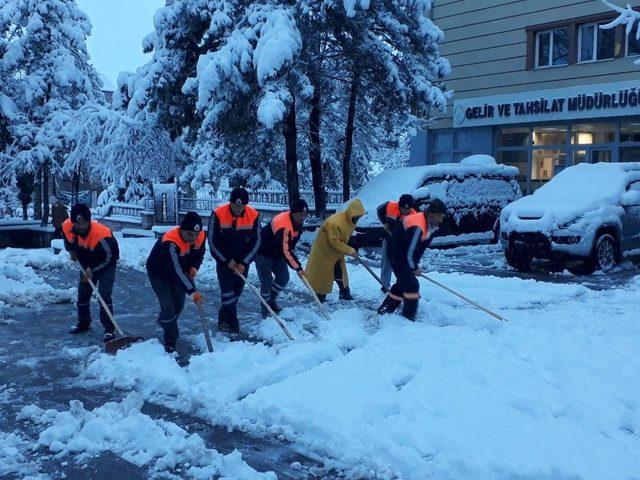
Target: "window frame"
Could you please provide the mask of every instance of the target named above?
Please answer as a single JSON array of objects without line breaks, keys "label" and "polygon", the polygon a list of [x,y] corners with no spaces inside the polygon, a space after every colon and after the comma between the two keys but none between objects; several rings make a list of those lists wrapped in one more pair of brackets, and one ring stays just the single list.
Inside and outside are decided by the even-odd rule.
[{"label": "window frame", "polygon": [[[526,35],[526,45],[525,70],[543,70],[547,68],[573,65],[592,62],[579,62],[578,39],[580,33],[578,28],[582,25],[595,23],[596,24],[609,23],[615,19],[615,12],[605,12],[597,14],[582,16],[559,21],[536,24],[525,27]],[[567,64],[561,65],[547,65],[539,66],[538,63],[539,34],[560,28],[564,28],[568,29],[568,59]],[[628,49],[627,47],[628,41],[626,38],[624,25],[619,25],[614,28],[615,33],[614,60],[625,57]],[[640,7],[634,7],[635,10],[640,12]],[[550,49],[553,56],[553,49]]]},{"label": "window frame", "polygon": [[629,53],[629,39],[633,32],[639,28],[640,28],[640,23],[636,22],[631,32],[630,31],[628,36],[625,32],[625,55],[623,56],[631,58],[640,56],[640,47],[638,52],[636,53]]},{"label": "window frame", "polygon": [[[570,63],[571,37],[569,27],[568,25],[564,26],[560,26],[545,30],[540,30],[535,32],[535,58],[534,69],[540,69],[562,67],[568,66]],[[568,42],[567,49],[567,62],[564,64],[553,64],[555,30],[566,29]],[[540,49],[540,40],[541,36],[548,33],[549,35],[549,42],[548,65],[539,65],[540,55],[539,57]]]},{"label": "window frame", "polygon": [[[576,58],[576,63],[581,64],[585,64],[605,61],[616,60],[616,34],[615,29],[612,29],[612,33],[614,37],[614,49],[613,56],[608,58],[598,59],[598,39],[599,41],[598,35],[600,31],[604,31],[598,27],[610,22],[603,21],[605,22],[590,22],[577,24],[578,34]],[[594,28],[593,32],[594,32],[592,43],[592,58],[589,60],[582,60],[582,47],[583,27],[588,27],[590,26]]]}]

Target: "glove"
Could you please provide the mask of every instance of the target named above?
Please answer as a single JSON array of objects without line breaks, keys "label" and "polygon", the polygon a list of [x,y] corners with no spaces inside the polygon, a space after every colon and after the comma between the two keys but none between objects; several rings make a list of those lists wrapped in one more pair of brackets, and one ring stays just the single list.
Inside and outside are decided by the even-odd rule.
[{"label": "glove", "polygon": [[301,269],[297,271],[297,275],[302,279],[302,278],[306,277],[305,271],[302,269]]},{"label": "glove", "polygon": [[417,269],[413,271],[413,274],[417,277],[421,276],[422,275],[422,271],[421,269]]},{"label": "glove", "polygon": [[192,295],[192,300],[195,304],[200,305],[201,305],[204,303],[204,299],[201,293],[197,291]]},{"label": "glove", "polygon": [[194,280],[197,274],[197,269],[195,267],[191,267],[188,272],[189,276]]},{"label": "glove", "polygon": [[239,274],[245,275],[244,274],[245,270],[245,266],[243,264],[237,263],[235,266],[235,271]]}]

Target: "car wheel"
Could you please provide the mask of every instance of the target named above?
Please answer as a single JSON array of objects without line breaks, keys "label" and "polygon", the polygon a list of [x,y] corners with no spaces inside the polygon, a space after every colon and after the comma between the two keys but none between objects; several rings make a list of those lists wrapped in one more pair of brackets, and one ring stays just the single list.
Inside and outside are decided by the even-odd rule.
[{"label": "car wheel", "polygon": [[515,266],[513,260],[513,255],[510,249],[506,249],[504,253],[507,264],[509,266],[513,268],[515,268]]},{"label": "car wheel", "polygon": [[531,258],[527,256],[523,256],[516,254],[512,254],[512,260],[514,268],[520,272],[531,272]]},{"label": "car wheel", "polygon": [[591,265],[594,269],[598,269],[604,272],[607,272],[614,268],[618,262],[618,243],[614,236],[608,233],[604,233],[598,236],[594,245],[592,254]]}]

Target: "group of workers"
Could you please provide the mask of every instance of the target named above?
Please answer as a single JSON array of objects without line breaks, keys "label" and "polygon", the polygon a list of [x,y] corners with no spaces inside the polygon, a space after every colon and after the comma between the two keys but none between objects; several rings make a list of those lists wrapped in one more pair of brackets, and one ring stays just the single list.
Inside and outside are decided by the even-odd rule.
[{"label": "group of workers", "polygon": [[[249,205],[249,193],[243,188],[234,188],[231,193],[229,201],[213,210],[206,233],[201,217],[195,212],[187,213],[179,226],[167,231],[155,243],[147,259],[146,265],[149,281],[160,305],[160,312],[157,319],[163,330],[165,351],[174,352],[179,335],[178,318],[184,307],[187,294],[197,305],[203,305],[204,299],[196,284],[196,277],[204,259],[207,243],[215,263],[220,292],[220,306],[218,314],[218,330],[237,335],[240,331],[237,307],[251,265],[254,261],[260,281],[260,296],[275,314],[282,310],[277,299],[289,282],[291,269],[301,278],[305,277],[320,300],[324,302],[332,290],[333,281],[338,284],[340,300],[353,300],[349,285],[345,256],[359,258],[357,251],[349,243],[358,221],[366,212],[360,199],[353,200],[344,211],[330,216],[318,231],[305,268],[294,252],[310,209],[303,199],[295,200],[288,210],[273,217],[269,223],[261,225],[259,212]],[[446,214],[446,206],[439,200],[433,200],[424,212],[415,210],[412,195],[402,195],[398,201],[389,201],[378,207],[377,214],[384,228],[382,283],[387,296],[378,310],[379,314],[392,313],[403,303],[402,315],[415,321],[419,296],[420,259]],[[108,309],[113,310],[112,294],[119,251],[117,242],[110,229],[91,218],[91,210],[85,204],[75,204],[62,227],[65,248],[81,267],[77,306],[78,321],[69,333],[77,334],[87,331],[91,324],[90,301],[95,284]],[[101,302],[100,320],[105,332],[103,340],[107,342],[115,338],[114,327]],[[269,315],[269,309],[261,304],[263,319]],[[391,286],[391,272],[395,273],[396,281]]]}]

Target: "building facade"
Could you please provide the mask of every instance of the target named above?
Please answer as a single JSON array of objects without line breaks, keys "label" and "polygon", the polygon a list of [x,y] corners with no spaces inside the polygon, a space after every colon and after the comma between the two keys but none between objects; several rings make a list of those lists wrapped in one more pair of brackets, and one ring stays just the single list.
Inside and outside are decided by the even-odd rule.
[{"label": "building facade", "polygon": [[[434,0],[430,18],[445,32],[445,41],[441,43],[441,54],[451,62],[452,74],[446,81],[446,87],[454,92],[446,113],[435,112],[430,120],[429,129],[413,140],[410,164],[419,165],[458,161],[468,155],[481,153],[493,155],[498,162],[518,167],[522,191],[530,194],[566,167],[582,162],[609,162],[640,161],[640,66],[633,63],[640,58],[640,40],[636,40],[637,26],[627,38],[623,25],[609,30],[600,28],[618,16],[600,0]],[[611,1],[621,6],[640,7],[640,0]]]}]

